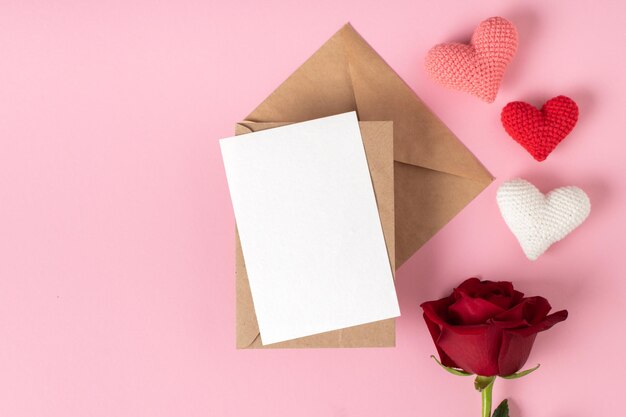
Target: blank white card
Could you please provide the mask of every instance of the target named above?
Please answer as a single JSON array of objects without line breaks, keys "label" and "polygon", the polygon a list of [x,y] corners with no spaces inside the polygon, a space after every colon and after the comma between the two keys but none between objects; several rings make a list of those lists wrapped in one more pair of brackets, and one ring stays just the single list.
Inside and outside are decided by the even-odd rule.
[{"label": "blank white card", "polygon": [[268,344],[399,316],[399,308],[392,274],[356,114],[352,112],[224,139],[220,143],[230,192],[262,341]]}]

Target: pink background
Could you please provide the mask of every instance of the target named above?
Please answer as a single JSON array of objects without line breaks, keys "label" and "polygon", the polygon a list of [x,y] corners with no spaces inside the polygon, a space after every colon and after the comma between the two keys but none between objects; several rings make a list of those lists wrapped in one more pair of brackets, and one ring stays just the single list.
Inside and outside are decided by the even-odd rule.
[{"label": "pink background", "polygon": [[[478,416],[480,404],[471,380],[447,375],[428,356],[435,351],[421,318],[419,302],[445,295],[458,281],[475,274],[495,280],[513,280],[523,292],[547,296],[555,308],[569,308],[571,318],[539,337],[527,366],[543,363],[541,370],[521,380],[496,382],[495,400],[510,396],[514,417],[585,417],[620,412],[626,368],[624,249],[625,176],[624,111],[626,100],[624,29],[626,7],[623,1],[432,1],[263,1],[46,1],[19,0],[0,3],[0,416],[133,416],[356,416]],[[407,263],[396,275],[401,306],[396,349],[268,351],[235,351],[234,346],[233,217],[217,140],[232,133],[234,123],[246,115],[347,20],[351,23],[488,167],[498,179]],[[440,88],[427,79],[422,68],[424,53],[437,42],[468,39],[477,22],[492,15],[504,15],[518,26],[521,45],[494,105]],[[560,185],[577,185],[588,191],[593,207],[589,221],[536,262],[527,261],[499,215],[494,191],[502,181],[519,176],[527,177],[545,191]],[[545,163],[537,163],[500,128],[499,111],[509,101],[523,99],[537,105],[557,94],[571,95],[579,104],[582,118],[572,134]]]}]

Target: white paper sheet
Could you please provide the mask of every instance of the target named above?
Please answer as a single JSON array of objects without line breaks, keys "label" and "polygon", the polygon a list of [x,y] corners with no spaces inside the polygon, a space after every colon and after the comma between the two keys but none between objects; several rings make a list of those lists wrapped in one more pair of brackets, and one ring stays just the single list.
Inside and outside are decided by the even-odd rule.
[{"label": "white paper sheet", "polygon": [[224,139],[220,143],[262,342],[268,344],[394,317],[400,315],[392,274],[356,114],[351,112],[329,117]]}]

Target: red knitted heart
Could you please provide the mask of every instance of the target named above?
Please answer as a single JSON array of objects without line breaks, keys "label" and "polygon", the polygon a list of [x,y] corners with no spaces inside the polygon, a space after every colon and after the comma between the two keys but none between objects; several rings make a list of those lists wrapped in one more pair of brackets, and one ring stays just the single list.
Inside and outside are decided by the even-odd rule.
[{"label": "red knitted heart", "polygon": [[540,110],[527,103],[519,101],[509,103],[502,109],[501,120],[504,128],[509,135],[520,144],[538,161],[543,161],[572,130],[577,123],[579,111],[576,103],[571,99],[565,96],[557,96],[547,101]]},{"label": "red knitted heart", "polygon": [[432,79],[443,86],[467,92],[476,96],[489,103],[494,101],[507,66],[516,53],[518,38],[516,28],[512,23],[501,17],[492,17],[480,23],[473,33],[470,44],[453,43],[436,45],[427,54],[425,64],[426,71]]}]

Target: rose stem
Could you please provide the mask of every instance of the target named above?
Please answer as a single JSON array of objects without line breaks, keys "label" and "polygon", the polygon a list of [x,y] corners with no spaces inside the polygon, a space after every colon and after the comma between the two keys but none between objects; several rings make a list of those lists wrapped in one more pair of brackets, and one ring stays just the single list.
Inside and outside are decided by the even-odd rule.
[{"label": "rose stem", "polygon": [[495,377],[481,392],[482,400],[482,417],[491,417],[492,399],[492,393],[493,385],[495,381]]}]

